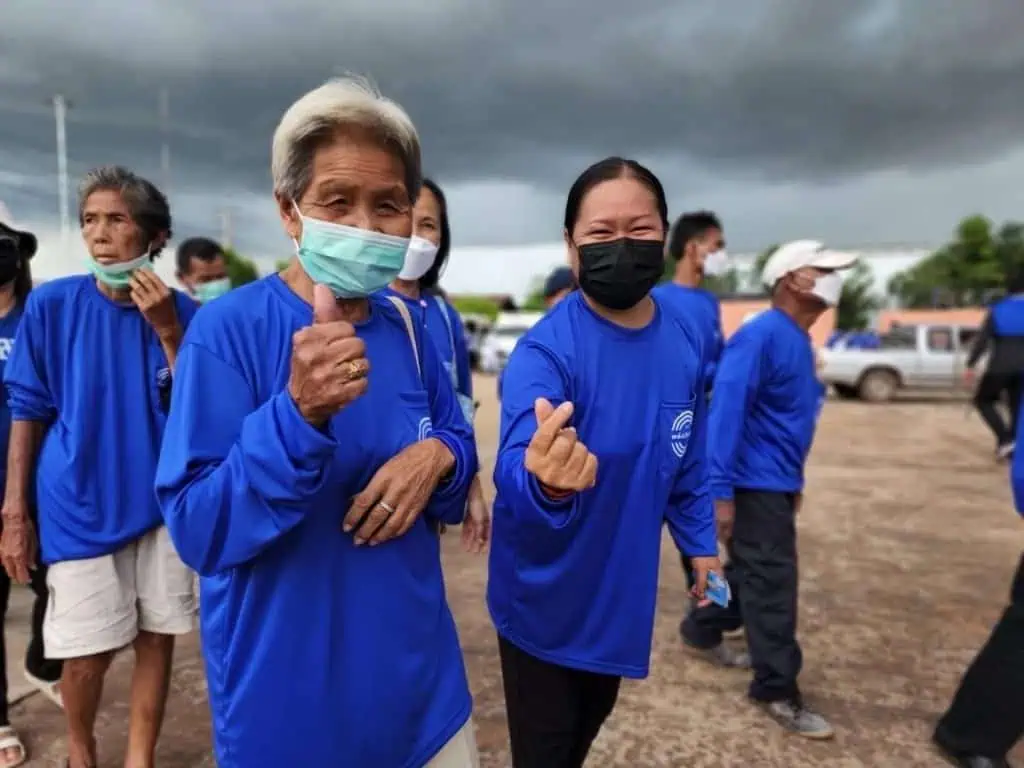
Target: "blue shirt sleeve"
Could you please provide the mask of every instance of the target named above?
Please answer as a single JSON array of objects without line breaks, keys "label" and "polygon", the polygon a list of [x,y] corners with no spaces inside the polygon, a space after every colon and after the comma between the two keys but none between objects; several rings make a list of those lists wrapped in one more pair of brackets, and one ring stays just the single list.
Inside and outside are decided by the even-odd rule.
[{"label": "blue shirt sleeve", "polygon": [[36,294],[32,293],[28,298],[22,319],[15,337],[15,341],[4,371],[4,379],[12,421],[32,421],[50,423],[56,418],[56,407],[46,375],[46,324],[42,306],[36,299]]},{"label": "blue shirt sleeve", "polygon": [[708,429],[709,439],[711,493],[714,500],[733,500],[733,481],[737,450],[743,433],[745,418],[751,407],[758,388],[762,369],[763,342],[759,335],[742,331],[732,336],[725,347],[716,372],[714,395],[711,400]]},{"label": "blue shirt sleeve", "polygon": [[579,493],[558,501],[550,499],[541,491],[538,481],[525,467],[526,450],[537,428],[535,400],[545,397],[556,408],[569,398],[568,380],[551,353],[539,345],[524,339],[517,344],[504,371],[501,430],[494,475],[496,489],[503,502],[525,521],[560,528],[572,521],[579,504]]},{"label": "blue shirt sleeve", "polygon": [[335,439],[306,423],[288,392],[283,391],[257,407],[243,374],[200,344],[187,342],[179,353],[173,387],[173,406],[168,417],[156,479],[156,492],[168,530],[183,561],[201,575],[210,575],[244,564],[301,521],[326,479],[336,448]]},{"label": "blue shirt sleeve", "polygon": [[[1011,486],[1016,510],[1020,516],[1024,516],[1024,447],[1014,451],[1011,467]],[[1018,419],[1018,425],[1016,438],[1018,446],[1024,446],[1024,403],[1022,403]]]},{"label": "blue shirt sleeve", "polygon": [[682,554],[690,556],[714,556],[718,553],[714,505],[711,493],[707,457],[707,400],[698,394],[694,409],[693,431],[689,441],[683,467],[677,478],[671,494],[665,518],[675,543]]},{"label": "blue shirt sleeve", "polygon": [[434,345],[421,336],[420,345],[424,383],[430,402],[430,409],[433,426],[429,436],[440,440],[451,452],[455,460],[455,467],[446,481],[436,489],[424,512],[427,517],[451,524],[461,523],[464,519],[469,487],[478,470],[478,458],[472,429],[465,418],[454,389]]}]

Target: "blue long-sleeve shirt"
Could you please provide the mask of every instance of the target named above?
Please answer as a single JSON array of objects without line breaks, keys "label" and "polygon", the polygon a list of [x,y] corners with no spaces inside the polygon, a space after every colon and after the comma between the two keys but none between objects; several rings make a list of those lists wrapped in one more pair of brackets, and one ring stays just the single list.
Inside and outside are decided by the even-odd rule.
[{"label": "blue long-sleeve shirt", "polygon": [[1022,402],[1017,423],[1016,445],[1020,447],[1014,451],[1011,466],[1011,485],[1016,511],[1024,517],[1024,402]]},{"label": "blue long-sleeve shirt", "polygon": [[672,306],[676,314],[692,323],[696,331],[705,344],[706,355],[705,374],[705,389],[710,392],[724,344],[719,301],[713,293],[704,289],[683,286],[673,282],[664,282],[655,287],[652,294],[663,302]]},{"label": "blue long-sleeve shirt", "polygon": [[[275,275],[235,290],[202,308],[189,331],[178,359],[170,417],[155,486],[170,534],[183,560],[201,574],[201,625],[217,757],[220,767],[365,765],[383,768],[420,768],[464,725],[470,714],[471,700],[454,621],[447,605],[441,569],[439,538],[427,518],[453,523],[462,521],[469,484],[478,467],[473,439],[437,353],[414,322],[422,379],[403,317],[385,297],[372,297],[370,318],[356,327],[371,365],[368,391],[336,414],[323,432],[305,422],[287,391],[293,334],[312,323],[312,308]],[[352,498],[365,487],[379,468],[409,445],[428,436],[440,439],[456,457],[453,475],[435,491],[424,513],[404,536],[380,545],[356,547],[341,525]]]},{"label": "blue long-sleeve shirt", "polygon": [[[659,304],[652,323],[639,331],[619,327],[594,314],[578,291],[563,300],[520,340],[510,358],[505,372],[500,441],[494,477],[496,488],[487,603],[499,635],[542,660],[577,669],[638,678],[648,673],[655,605],[662,526],[666,520],[677,546],[686,554],[704,556],[717,554],[713,507],[708,491],[701,345],[689,325]],[[556,406],[567,400],[575,405],[571,424],[599,462],[596,487],[557,503],[546,498],[524,464],[526,449],[537,427],[533,403],[543,397]]]},{"label": "blue long-sleeve shirt", "polygon": [[[169,401],[171,373],[157,335],[134,305],[115,303],[100,292],[92,276],[74,276],[48,282],[33,290],[27,300],[23,317],[4,374],[12,420],[40,422],[48,425],[36,463],[36,485],[42,560],[47,563],[97,557],[114,552],[163,522],[152,488]],[[177,290],[173,295],[179,322],[187,328],[197,305]]]},{"label": "blue long-sleeve shirt", "polygon": [[711,487],[715,499],[731,500],[735,488],[768,491],[801,492],[804,484],[804,465],[813,439],[816,421],[822,404],[823,386],[816,376],[814,354],[808,334],[785,313],[773,308],[745,323],[728,341],[721,357],[715,379],[715,392],[710,406],[709,437]]},{"label": "blue long-sleeve shirt", "polygon": [[[17,330],[23,314],[23,307],[15,304],[7,314],[0,319],[0,380],[2,380],[7,361],[13,348]],[[5,491],[6,485],[6,459],[9,441],[11,422],[10,408],[8,407],[6,390],[0,393],[0,450],[4,459],[0,464],[0,499]]]}]

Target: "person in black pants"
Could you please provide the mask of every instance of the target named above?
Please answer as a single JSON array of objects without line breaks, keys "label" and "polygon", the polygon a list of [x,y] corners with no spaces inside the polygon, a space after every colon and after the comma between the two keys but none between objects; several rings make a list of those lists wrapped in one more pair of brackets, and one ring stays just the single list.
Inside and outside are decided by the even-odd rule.
[{"label": "person in black pants", "polygon": [[[0,210],[0,376],[5,367],[32,283],[29,261],[36,251],[37,241],[33,234],[12,228],[5,211]],[[35,595],[31,624],[31,636],[24,670],[30,682],[53,701],[60,701],[56,686],[62,671],[60,662],[49,662],[44,658],[42,624],[48,600],[45,569],[41,565],[31,572],[31,587]],[[8,713],[8,671],[6,661],[5,631],[0,627],[0,734],[0,768],[22,764],[26,757],[24,746],[10,724]],[[7,407],[6,392],[0,387],[0,481],[0,497],[4,493],[6,485],[6,459],[10,426],[10,412]],[[0,622],[5,621],[12,582],[6,571],[0,567]]]},{"label": "person in black pants", "polygon": [[[971,381],[976,375],[976,368],[987,352],[988,362],[976,386],[973,403],[995,437],[997,458],[1006,459],[1013,453],[1022,393],[1022,376],[1024,372],[1024,271],[1012,276],[1007,287],[1009,295],[992,305],[972,345],[966,361],[965,377]],[[1009,419],[1004,419],[1000,406],[1008,408]]]},{"label": "person in black pants", "polygon": [[[984,646],[967,670],[949,708],[939,721],[933,735],[934,742],[950,761],[964,768],[1008,768],[1007,754],[1024,735],[1024,555],[1023,553],[1011,587],[1009,603]],[[1016,452],[1011,471],[1011,482],[1016,509],[1024,517],[1024,453]]]},{"label": "person in black pants", "polygon": [[[787,730],[810,739],[829,739],[834,733],[826,719],[805,706],[797,681],[803,657],[796,635],[798,591],[796,516],[802,501],[804,471],[823,397],[809,329],[828,307],[837,305],[843,288],[840,271],[856,264],[856,255],[828,250],[818,241],[794,241],[778,248],[763,267],[762,278],[772,293],[772,307],[744,324],[728,341],[717,370],[708,426],[711,485],[720,537],[730,548],[732,565],[740,586],[733,598],[742,612],[753,675],[748,695]],[[720,611],[714,613],[694,612],[684,624],[684,635],[690,644],[709,649],[721,641],[722,630],[739,617]]]}]

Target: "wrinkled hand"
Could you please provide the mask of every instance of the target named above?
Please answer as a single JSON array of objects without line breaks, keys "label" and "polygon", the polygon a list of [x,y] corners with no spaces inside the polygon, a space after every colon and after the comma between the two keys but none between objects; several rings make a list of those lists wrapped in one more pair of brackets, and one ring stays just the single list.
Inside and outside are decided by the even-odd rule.
[{"label": "wrinkled hand", "polygon": [[727,544],[732,538],[735,518],[735,506],[734,501],[728,500],[716,500],[715,505],[715,516],[719,540],[723,543]]},{"label": "wrinkled hand", "polygon": [[467,553],[480,554],[486,551],[490,539],[491,517],[490,512],[482,491],[479,475],[477,475],[471,486],[465,519],[462,524],[461,537],[462,546]]},{"label": "wrinkled hand", "polygon": [[366,392],[368,384],[367,375],[370,369],[364,342],[356,336],[354,325],[342,320],[333,293],[325,286],[317,284],[314,288],[314,317],[313,324],[297,332],[292,338],[292,354],[288,390],[304,419],[315,427],[321,427],[336,413]]},{"label": "wrinkled hand", "polygon": [[160,338],[182,333],[176,310],[172,292],[151,269],[138,269],[131,275],[129,286],[131,299],[148,323]]},{"label": "wrinkled hand", "polygon": [[30,582],[30,571],[35,569],[37,550],[37,539],[35,530],[27,511],[12,509],[5,505],[3,511],[3,530],[0,536],[0,560],[9,577],[16,582],[25,584]]},{"label": "wrinkled hand", "polygon": [[534,405],[538,426],[526,450],[525,465],[527,471],[534,475],[545,490],[553,491],[556,496],[589,489],[595,486],[598,460],[578,438],[575,428],[566,426],[573,413],[574,408],[572,402],[564,402],[556,409],[545,398],[539,398]]},{"label": "wrinkled hand", "polygon": [[364,490],[354,497],[342,525],[344,532],[354,532],[354,543],[358,546],[368,542],[373,546],[405,534],[419,517],[442,478],[451,471],[455,460],[447,446],[435,438],[428,438],[407,447],[378,469]]},{"label": "wrinkled hand", "polygon": [[707,605],[710,601],[705,596],[708,580],[708,576],[710,572],[714,571],[722,574],[723,571],[720,560],[716,555],[712,557],[695,557],[691,558],[694,575],[694,584],[691,593],[698,601],[699,606]]}]

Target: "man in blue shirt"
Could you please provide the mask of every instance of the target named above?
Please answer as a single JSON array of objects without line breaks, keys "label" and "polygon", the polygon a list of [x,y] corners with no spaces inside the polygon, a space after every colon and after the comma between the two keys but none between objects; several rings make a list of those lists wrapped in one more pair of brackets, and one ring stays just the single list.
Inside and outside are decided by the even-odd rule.
[{"label": "man in blue shirt", "polygon": [[[1024,372],[1024,273],[1012,276],[1007,287],[1009,295],[992,305],[971,347],[966,363],[965,375],[969,382],[973,381],[982,358],[987,358],[987,363],[975,389],[974,405],[996,438],[996,454],[998,459],[1007,459],[1014,451],[1022,389],[1021,377]],[[1005,399],[1009,409],[1009,419],[1005,420],[999,409]]]},{"label": "man in blue shirt", "polygon": [[[966,768],[1010,768],[1006,756],[1024,734],[1024,555],[1023,553],[1011,587],[1010,603],[994,628],[987,642],[965,673],[952,703],[937,725],[933,737],[940,750],[956,765]],[[1011,481],[1016,511],[1024,516],[1024,453],[1015,451],[1012,462]],[[1018,426],[1017,441],[1022,437]]]},{"label": "man in blue shirt", "polygon": [[189,294],[200,303],[204,304],[227,293],[232,287],[224,251],[216,241],[203,237],[188,238],[179,245],[176,256],[177,278],[186,288]]},{"label": "man in blue shirt", "polygon": [[[667,245],[667,257],[674,265],[672,280],[658,285],[652,294],[677,310],[681,316],[690,319],[705,347],[705,393],[710,399],[714,376],[723,345],[719,300],[714,294],[701,286],[706,276],[719,276],[729,269],[723,226],[717,216],[708,210],[681,214],[673,227]],[[703,652],[710,662],[726,667],[749,667],[749,657],[722,642],[722,632],[731,634],[743,628],[737,600],[724,609],[714,604],[698,607],[691,601],[691,610],[703,615],[703,624],[715,627],[701,633],[694,621],[684,621],[679,628],[684,643]],[[695,581],[690,557],[683,555],[682,562],[688,589],[692,591]],[[724,570],[733,592],[737,591],[731,563]]]},{"label": "man in blue shirt", "polygon": [[[795,519],[802,499],[805,466],[821,401],[822,386],[818,379],[809,329],[829,307],[837,306],[842,288],[841,270],[852,267],[857,256],[826,249],[820,242],[805,240],[788,243],[777,250],[765,265],[761,278],[771,291],[772,307],[744,324],[728,341],[717,369],[708,430],[711,484],[721,540],[728,544],[740,587],[734,598],[740,600],[754,675],[748,694],[789,731],[814,739],[828,739],[834,734],[826,719],[804,707],[797,682],[803,658],[796,638],[798,573]],[[698,638],[708,646],[721,641],[719,636]]]}]

